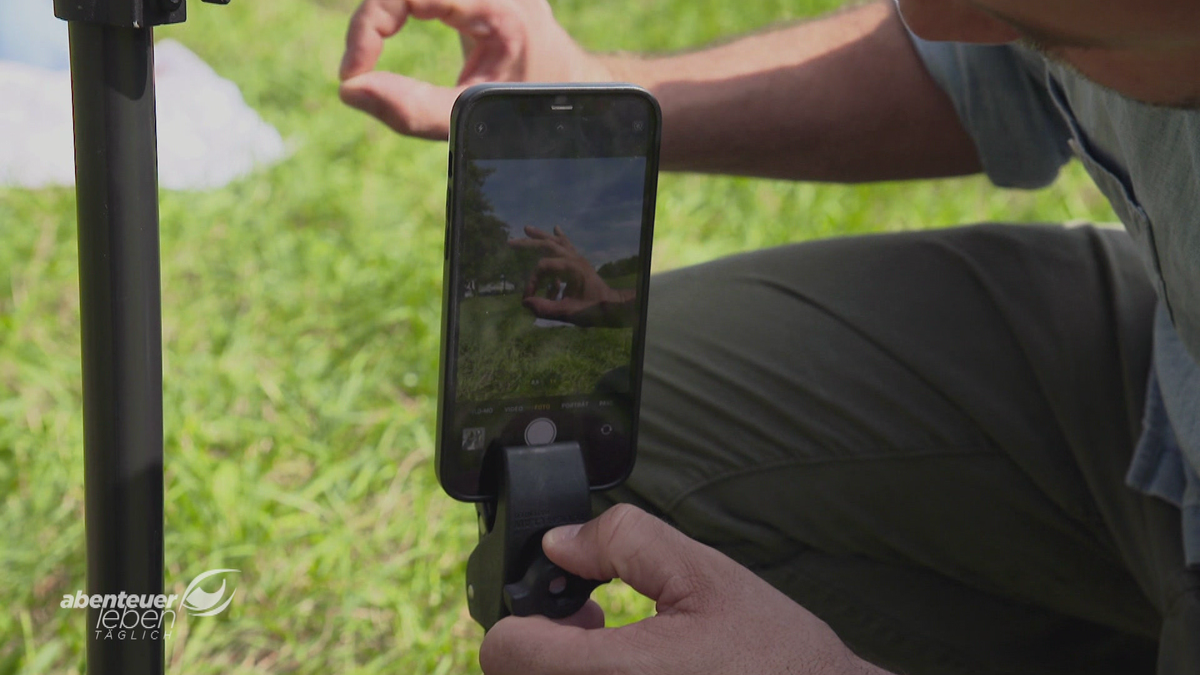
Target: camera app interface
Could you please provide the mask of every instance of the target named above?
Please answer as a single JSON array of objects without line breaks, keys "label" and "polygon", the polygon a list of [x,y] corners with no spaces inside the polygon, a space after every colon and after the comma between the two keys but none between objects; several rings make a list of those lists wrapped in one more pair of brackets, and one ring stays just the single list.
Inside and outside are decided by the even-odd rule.
[{"label": "camera app interface", "polygon": [[640,248],[646,173],[645,156],[514,159],[468,159],[458,171],[462,219],[459,232],[457,369],[455,426],[464,456],[472,464],[494,440],[510,445],[541,445],[564,440],[579,440],[591,456],[629,453],[627,433],[632,417],[632,363],[635,333],[640,315]]}]

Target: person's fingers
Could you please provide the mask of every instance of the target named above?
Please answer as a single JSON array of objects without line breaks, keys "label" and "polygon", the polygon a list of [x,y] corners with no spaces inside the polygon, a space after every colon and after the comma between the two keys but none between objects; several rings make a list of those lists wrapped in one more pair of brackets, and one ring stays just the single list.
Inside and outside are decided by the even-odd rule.
[{"label": "person's fingers", "polygon": [[534,314],[537,318],[554,319],[560,319],[569,315],[569,312],[565,311],[564,303],[562,300],[558,300],[535,296],[530,296],[522,299],[522,304]]},{"label": "person's fingers", "polygon": [[495,34],[498,27],[504,25],[504,3],[482,0],[364,0],[351,18],[346,37],[346,48],[339,70],[339,79],[346,80],[370,71],[374,68],[383,49],[383,42],[401,29],[409,16],[422,20],[437,19],[457,29],[467,37],[474,40]]},{"label": "person's fingers", "polygon": [[570,259],[558,257],[544,257],[538,260],[536,271],[539,277],[557,276],[570,278],[578,276],[578,271],[576,267]]},{"label": "person's fingers", "polygon": [[620,578],[642,594],[658,602],[661,608],[690,610],[718,582],[712,578],[714,564],[723,557],[712,549],[688,538],[662,521],[629,504],[619,504],[586,524],[553,528],[543,538],[543,548],[550,559],[564,569],[588,579]]},{"label": "person's fingers", "polygon": [[379,119],[395,130],[403,134],[438,140],[448,139],[451,107],[462,88],[441,87],[403,76],[384,72],[369,72],[344,81],[339,90],[340,97],[348,105],[366,112]]},{"label": "person's fingers", "polygon": [[535,269],[531,275],[527,283],[525,292],[523,297],[528,297],[535,296],[541,287],[546,281],[542,272],[536,269]]},{"label": "person's fingers", "polygon": [[[523,229],[527,239],[513,239],[508,241],[510,245],[518,248],[543,250],[561,256],[566,256],[574,251],[567,242],[565,246],[560,238],[548,233],[534,226],[525,226]],[[556,226],[555,231],[561,231]]]},{"label": "person's fingers", "polygon": [[345,80],[373,69],[383,49],[383,41],[397,32],[403,25],[408,15],[408,6],[406,0],[364,0],[351,17],[346,37],[346,47],[339,70],[339,78]]},{"label": "person's fingers", "polygon": [[576,251],[575,247],[560,226],[554,226],[554,234],[557,240],[569,253],[575,253]]},{"label": "person's fingers", "polygon": [[556,623],[566,626],[573,626],[585,629],[594,629],[603,628],[605,624],[605,615],[603,609],[596,601],[589,599],[581,609],[571,616],[561,619],[554,619]]},{"label": "person's fingers", "polygon": [[533,249],[546,251],[553,254],[560,255],[565,255],[568,253],[564,249],[561,244],[550,239],[527,238],[525,239],[512,239],[507,242],[512,247],[522,249]]},{"label": "person's fingers", "polygon": [[618,663],[625,651],[612,643],[620,638],[615,630],[604,629],[592,630],[551,620],[541,616],[519,617],[510,616],[499,621],[488,631],[480,648],[480,665],[486,675],[581,675],[622,672]]},{"label": "person's fingers", "polygon": [[535,267],[527,283],[525,296],[535,295],[539,289],[546,285],[553,285],[556,289],[558,274],[552,270],[544,269],[540,265]]}]

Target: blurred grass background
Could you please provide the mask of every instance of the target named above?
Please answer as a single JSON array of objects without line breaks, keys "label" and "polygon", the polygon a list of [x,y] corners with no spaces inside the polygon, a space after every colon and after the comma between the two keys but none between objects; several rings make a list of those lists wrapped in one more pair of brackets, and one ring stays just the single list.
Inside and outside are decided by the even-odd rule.
[{"label": "blurred grass background", "polygon": [[[201,571],[226,566],[242,570],[232,608],[218,617],[181,619],[166,647],[169,673],[475,673],[481,632],[466,615],[462,575],[474,538],[473,509],[443,496],[431,466],[436,392],[446,145],[404,139],[337,101],[335,75],[352,0],[274,0],[215,7],[194,2],[188,24],[159,29],[156,37],[178,38],[241,88],[246,98],[296,149],[284,163],[214,192],[162,194],[167,587],[177,594]],[[60,596],[84,588],[83,475],[74,195],[71,190],[0,191],[0,608],[0,673],[83,673],[84,613],[59,609]],[[1033,194],[995,190],[982,179],[845,187],[667,174],[661,181],[654,265],[659,271],[743,250],[832,235],[936,227],[983,220],[1116,220],[1081,171],[1073,165],[1052,189]],[[649,0],[603,3],[555,0],[558,19],[587,47],[600,50],[663,51],[693,47],[734,34],[831,10],[837,0]],[[450,84],[461,61],[457,36],[438,25],[411,25],[389,43],[381,66]],[[615,583],[597,593],[614,623],[630,622],[653,611],[652,604]]]}]

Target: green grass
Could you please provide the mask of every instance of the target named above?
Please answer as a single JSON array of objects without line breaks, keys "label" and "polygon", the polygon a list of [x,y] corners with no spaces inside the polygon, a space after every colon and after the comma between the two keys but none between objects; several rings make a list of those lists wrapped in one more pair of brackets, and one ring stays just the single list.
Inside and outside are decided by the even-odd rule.
[{"label": "green grass", "polygon": [[[466,615],[463,587],[464,562],[474,542],[473,510],[442,495],[432,468],[446,146],[401,138],[337,101],[335,76],[349,4],[345,1],[238,1],[224,9],[193,2],[190,22],[157,33],[181,40],[241,87],[245,96],[295,147],[290,160],[219,191],[162,194],[166,489],[166,581],[175,594],[201,570],[239,567],[238,596],[230,610],[218,617],[182,619],[166,648],[170,673],[474,673],[481,632]],[[0,673],[78,673],[83,671],[83,613],[58,609],[60,596],[84,587],[83,473],[74,198],[69,190],[0,191],[0,604]],[[1034,194],[997,191],[981,179],[850,188],[695,176],[662,177],[654,263],[658,271],[752,248],[839,234],[923,228],[986,220],[1114,219],[1079,169],[1072,166],[1054,188]],[[586,46],[599,49],[672,50],[828,9],[837,2],[684,0],[601,3],[572,0],[554,4],[561,20]],[[438,26],[413,25],[388,46],[384,66],[450,83],[458,65],[457,37]],[[653,607],[616,585],[597,593],[615,622],[631,622]]]},{"label": "green grass", "polygon": [[596,327],[582,328],[570,326],[538,327],[530,310],[523,306],[520,293],[510,293],[503,295],[470,298],[460,301],[460,319],[458,393],[460,398],[479,402],[502,399],[559,396],[592,391],[604,373],[629,362],[632,346],[633,329]]}]

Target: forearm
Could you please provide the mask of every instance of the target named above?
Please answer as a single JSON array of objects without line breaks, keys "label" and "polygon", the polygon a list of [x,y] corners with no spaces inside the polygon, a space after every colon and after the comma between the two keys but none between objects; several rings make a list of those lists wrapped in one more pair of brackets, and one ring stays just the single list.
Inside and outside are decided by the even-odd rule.
[{"label": "forearm", "polygon": [[655,94],[663,109],[663,167],[667,169],[808,180],[852,182],[961,175],[981,170],[973,142],[962,128],[952,104],[926,71],[891,3],[884,1],[688,54],[651,58],[620,55],[602,57],[613,78],[643,84]]}]

